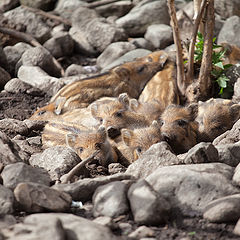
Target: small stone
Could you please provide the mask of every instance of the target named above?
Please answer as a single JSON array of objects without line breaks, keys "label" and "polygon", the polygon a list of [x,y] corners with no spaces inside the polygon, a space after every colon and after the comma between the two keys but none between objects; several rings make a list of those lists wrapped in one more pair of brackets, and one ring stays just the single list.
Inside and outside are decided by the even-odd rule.
[{"label": "small stone", "polygon": [[71,204],[72,200],[69,194],[62,192],[56,190],[37,183],[19,183],[15,189],[14,192],[15,197],[18,202],[24,211],[31,212],[41,212],[44,210],[48,210],[58,212],[62,212],[69,211]]},{"label": "small stone", "polygon": [[130,238],[138,239],[142,238],[140,239],[147,237],[154,237],[155,235],[154,231],[150,228],[145,226],[141,226],[139,227],[134,231],[130,234],[127,236]]}]

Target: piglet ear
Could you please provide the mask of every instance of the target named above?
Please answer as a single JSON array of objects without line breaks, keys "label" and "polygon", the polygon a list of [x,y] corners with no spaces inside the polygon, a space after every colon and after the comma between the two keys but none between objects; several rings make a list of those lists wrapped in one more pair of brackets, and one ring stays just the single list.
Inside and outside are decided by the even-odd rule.
[{"label": "piglet ear", "polygon": [[129,97],[127,93],[123,93],[118,96],[118,101],[123,104],[124,107],[127,108],[129,107]]},{"label": "piglet ear", "polygon": [[75,144],[77,136],[76,134],[69,133],[65,135],[66,145],[69,147],[73,148]]},{"label": "piglet ear", "polygon": [[122,79],[120,80],[124,80],[126,81],[130,79],[130,73],[129,69],[126,68],[122,66],[118,66],[114,68],[113,71]]},{"label": "piglet ear", "polygon": [[231,117],[234,123],[239,119],[240,119],[240,104],[234,104],[230,107],[230,111]]},{"label": "piglet ear", "polygon": [[106,137],[107,139],[107,134],[106,130],[104,126],[100,126],[97,131],[100,135],[102,139],[102,141],[105,141]]},{"label": "piglet ear", "polygon": [[139,104],[138,100],[133,98],[134,99],[130,99],[129,104],[130,110],[136,111],[139,106]]},{"label": "piglet ear", "polygon": [[133,135],[133,131],[129,129],[122,129],[121,132],[123,142],[128,146],[130,146],[131,139]]},{"label": "piglet ear", "polygon": [[97,118],[98,114],[97,115],[98,111],[98,104],[94,103],[92,105],[91,103],[90,109],[91,113],[94,118]]},{"label": "piglet ear", "polygon": [[189,111],[190,115],[193,121],[194,119],[195,121],[196,116],[197,118],[198,112],[198,104],[196,103],[192,103],[188,105],[187,108]]},{"label": "piglet ear", "polygon": [[159,128],[159,124],[158,124],[157,120],[153,120],[153,123],[152,121],[151,126],[155,128]]}]

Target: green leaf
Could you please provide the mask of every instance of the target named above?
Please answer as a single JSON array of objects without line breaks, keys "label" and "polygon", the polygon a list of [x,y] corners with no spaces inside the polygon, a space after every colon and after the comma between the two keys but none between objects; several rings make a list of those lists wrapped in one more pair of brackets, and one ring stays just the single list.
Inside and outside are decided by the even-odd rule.
[{"label": "green leaf", "polygon": [[188,235],[191,236],[195,235],[197,233],[194,231],[190,232],[189,231]]},{"label": "green leaf", "polygon": [[234,65],[231,64],[227,64],[223,66],[224,68],[224,70],[226,70],[232,66]]},{"label": "green leaf", "polygon": [[218,84],[221,88],[226,88],[227,86],[227,82],[230,80],[224,75],[226,74],[222,74],[220,77],[219,76],[217,80],[216,80]]},{"label": "green leaf", "polygon": [[222,95],[223,93],[223,88],[221,88],[219,92],[219,95]]},{"label": "green leaf", "polygon": [[214,64],[214,66],[218,67],[224,70],[224,67],[222,62],[218,62]]}]

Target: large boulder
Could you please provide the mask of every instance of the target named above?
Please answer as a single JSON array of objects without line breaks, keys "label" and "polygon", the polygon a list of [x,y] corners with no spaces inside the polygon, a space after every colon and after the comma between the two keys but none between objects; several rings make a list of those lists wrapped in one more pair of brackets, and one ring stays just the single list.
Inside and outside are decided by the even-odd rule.
[{"label": "large boulder", "polygon": [[226,42],[230,44],[234,44],[240,47],[240,27],[239,29],[240,22],[240,17],[238,16],[233,16],[227,19],[219,33],[217,43],[220,44],[224,42]]},{"label": "large boulder", "polygon": [[139,2],[128,14],[116,20],[117,25],[125,29],[125,30],[129,35],[130,36],[136,36],[143,35],[146,31],[148,26],[149,26],[153,24],[168,24],[169,26],[170,21],[170,17],[169,17],[167,4],[165,0],[153,1],[155,0],[146,0]]},{"label": "large boulder", "polygon": [[233,186],[232,183],[233,168],[225,164],[219,163],[205,163],[203,164],[168,166],[159,168],[146,178],[146,180],[153,188],[153,189],[170,202],[171,205],[179,209],[185,215],[189,216],[202,213],[208,203],[218,198],[238,193],[240,192],[238,188]]}]

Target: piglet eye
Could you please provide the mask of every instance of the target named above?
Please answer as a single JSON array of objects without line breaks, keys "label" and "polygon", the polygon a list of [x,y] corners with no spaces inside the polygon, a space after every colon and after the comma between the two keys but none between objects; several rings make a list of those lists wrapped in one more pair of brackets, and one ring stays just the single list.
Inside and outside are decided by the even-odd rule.
[{"label": "piglet eye", "polygon": [[187,125],[187,121],[186,121],[182,119],[181,119],[177,121],[177,124],[180,126],[186,126]]},{"label": "piglet eye", "polygon": [[95,149],[98,149],[96,150],[101,149],[102,145],[101,143],[96,143],[95,145]]},{"label": "piglet eye", "polygon": [[84,147],[80,147],[76,150],[81,153],[82,153],[84,149],[82,148]]},{"label": "piglet eye", "polygon": [[141,66],[137,68],[137,72],[139,73],[143,72],[143,71],[145,68],[144,64],[143,66]]},{"label": "piglet eye", "polygon": [[137,147],[136,150],[139,154],[140,153],[142,152],[142,148],[141,147]]},{"label": "piglet eye", "polygon": [[46,110],[42,110],[38,112],[39,117],[40,116],[44,114],[45,112],[46,114]]},{"label": "piglet eye", "polygon": [[101,118],[99,118],[99,122],[102,123],[103,123],[103,119]]},{"label": "piglet eye", "polygon": [[158,120],[159,126],[163,126],[164,125],[164,121],[161,119]]},{"label": "piglet eye", "polygon": [[115,113],[116,117],[122,117],[122,112],[117,112]]}]

